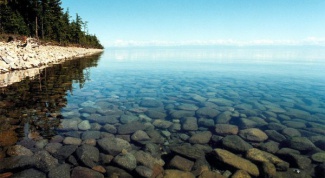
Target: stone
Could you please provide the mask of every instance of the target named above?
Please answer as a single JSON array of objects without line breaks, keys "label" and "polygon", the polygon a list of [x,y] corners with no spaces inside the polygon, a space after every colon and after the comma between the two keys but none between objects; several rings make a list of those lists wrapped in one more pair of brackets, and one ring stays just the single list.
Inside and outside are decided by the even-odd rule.
[{"label": "stone", "polygon": [[182,123],[182,129],[186,131],[193,131],[198,130],[198,128],[197,119],[194,117],[185,117],[187,118],[183,118]]},{"label": "stone", "polygon": [[253,148],[250,144],[245,141],[240,137],[236,135],[228,135],[222,139],[222,145],[226,148],[231,150],[235,152],[245,152],[252,148]]},{"label": "stone", "polygon": [[0,147],[4,147],[14,145],[18,140],[17,133],[15,131],[11,130],[6,130],[8,131],[0,131]]},{"label": "stone", "polygon": [[113,162],[122,167],[130,171],[131,171],[136,168],[137,164],[137,161],[134,155],[130,153],[126,153],[128,154],[120,154],[114,157]]},{"label": "stone", "polygon": [[89,145],[82,145],[81,147],[77,148],[76,153],[78,159],[86,166],[90,168],[94,167],[99,160],[99,151],[96,147]]},{"label": "stone", "polygon": [[258,123],[250,119],[246,118],[242,118],[238,119],[238,126],[242,129],[244,129],[256,127],[258,126]]},{"label": "stone", "polygon": [[168,169],[164,171],[164,173],[163,177],[166,178],[195,178],[195,177],[192,173],[178,170],[170,169]]},{"label": "stone", "polygon": [[21,145],[13,145],[15,146],[10,146],[7,151],[7,153],[6,151],[7,155],[12,156],[32,156],[33,154],[33,152],[25,147]]},{"label": "stone", "polygon": [[217,124],[228,124],[231,119],[231,115],[232,113],[228,111],[225,111],[223,112],[216,117],[215,122]]},{"label": "stone", "polygon": [[215,154],[217,159],[235,168],[243,170],[254,176],[259,176],[259,170],[257,166],[248,160],[247,160],[236,155],[226,150],[216,148],[214,151]]},{"label": "stone", "polygon": [[71,174],[71,178],[104,178],[104,175],[98,172],[91,169],[79,166],[73,169]]},{"label": "stone", "polygon": [[165,164],[165,163],[162,159],[153,157],[150,153],[142,151],[143,150],[140,150],[136,152],[135,151],[134,155],[136,159],[137,162],[143,165],[152,169],[155,165],[164,166]]},{"label": "stone", "polygon": [[35,152],[34,158],[37,160],[36,167],[44,172],[48,172],[52,169],[56,167],[58,164],[58,160],[51,155],[46,151],[40,151],[36,153]]},{"label": "stone", "polygon": [[83,132],[81,138],[82,140],[91,139],[99,139],[101,134],[99,131],[92,131],[88,130],[88,131]]},{"label": "stone", "polygon": [[190,143],[197,144],[207,144],[210,140],[212,136],[212,133],[209,131],[204,131],[202,132],[198,132],[190,137],[189,140]]},{"label": "stone", "polygon": [[280,131],[288,127],[286,127],[286,126],[279,123],[273,122],[271,124],[270,122],[267,126],[267,128],[271,130]]},{"label": "stone", "polygon": [[318,152],[313,154],[312,153],[311,159],[316,162],[321,163],[325,163],[325,152]]},{"label": "stone", "polygon": [[46,174],[42,172],[35,169],[28,169],[24,170],[13,175],[11,178],[46,178]]},{"label": "stone", "polygon": [[103,174],[106,173],[106,169],[102,166],[99,165],[92,167],[92,170],[94,170],[98,172],[103,173]]},{"label": "stone", "polygon": [[54,153],[54,157],[60,160],[64,160],[74,153],[75,151],[78,147],[77,145],[65,145],[61,147],[57,150],[58,151]]},{"label": "stone", "polygon": [[96,139],[85,139],[87,140],[83,140],[82,143],[83,144],[91,145],[92,146],[96,146],[97,142],[96,143]]},{"label": "stone", "polygon": [[275,153],[282,156],[284,156],[291,153],[295,154],[299,154],[301,153],[297,150],[289,148],[282,148]]},{"label": "stone", "polygon": [[105,124],[102,128],[103,130],[109,133],[116,134],[117,132],[117,130],[115,126],[110,124]]},{"label": "stone", "polygon": [[42,140],[38,140],[35,144],[36,149],[37,148],[42,149],[48,144],[48,140],[46,139],[40,139]]},{"label": "stone", "polygon": [[137,122],[132,122],[125,124],[119,126],[118,129],[118,134],[124,135],[129,134],[131,134],[137,131],[138,130],[145,130],[145,125],[141,123],[136,121]]},{"label": "stone", "polygon": [[114,156],[102,153],[100,153],[100,161],[104,164],[109,164],[114,158]]},{"label": "stone", "polygon": [[123,114],[120,118],[120,122],[123,124],[129,123],[132,122],[140,120],[138,119],[140,118],[134,115],[127,115]]},{"label": "stone", "polygon": [[300,137],[301,135],[301,134],[297,129],[291,128],[286,128],[282,130],[282,134],[288,138],[296,137]]},{"label": "stone", "polygon": [[289,153],[291,154],[288,155],[292,162],[294,162],[294,164],[298,166],[299,169],[306,169],[310,167],[311,161],[308,157],[301,155]]},{"label": "stone", "polygon": [[304,137],[293,137],[293,139],[292,137],[290,141],[289,139],[289,144],[291,148],[301,151],[311,151],[316,149],[316,147],[308,138]]},{"label": "stone", "polygon": [[259,150],[255,148],[250,148],[246,153],[246,158],[251,160],[255,162],[269,162],[275,165],[278,171],[279,169],[283,170],[287,170],[289,167],[289,163],[286,162],[274,155],[270,153],[260,150]]},{"label": "stone", "polygon": [[216,134],[224,136],[227,135],[237,135],[239,130],[238,131],[238,127],[236,125],[226,124],[216,124],[215,126],[215,130]]},{"label": "stone", "polygon": [[240,136],[244,139],[249,141],[258,142],[262,142],[268,139],[268,137],[264,132],[259,129],[255,128],[250,128],[248,129],[240,130],[239,135]]},{"label": "stone", "polygon": [[91,126],[88,120],[84,120],[78,124],[78,129],[83,131],[88,130],[92,127]]},{"label": "stone", "polygon": [[62,164],[54,168],[49,171],[48,176],[50,178],[70,178],[70,167],[72,167],[68,164]]},{"label": "stone", "polygon": [[203,170],[205,171],[200,172],[202,173],[197,177],[200,178],[226,178],[226,177],[215,171]]},{"label": "stone", "polygon": [[216,117],[219,113],[220,115],[220,112],[214,108],[206,107],[201,107],[203,108],[198,108],[200,109],[196,110],[196,115],[199,117],[204,117],[212,119]]},{"label": "stone", "polygon": [[70,137],[65,137],[65,139],[63,141],[64,144],[69,145],[81,145],[82,140],[78,138]]},{"label": "stone", "polygon": [[214,120],[213,119],[199,118],[198,123],[199,126],[211,128],[215,126]]},{"label": "stone", "polygon": [[150,138],[147,133],[141,130],[140,130],[136,131],[136,132],[132,134],[131,139],[134,141],[145,141],[150,140]]},{"label": "stone", "polygon": [[124,170],[116,167],[110,166],[106,166],[108,167],[105,167],[107,173],[107,177],[112,178],[133,178],[133,176],[128,173]]},{"label": "stone", "polygon": [[299,170],[299,173],[297,173],[296,168],[291,168],[286,171],[277,171],[276,174],[275,178],[312,178],[312,177],[308,172],[303,170]]},{"label": "stone", "polygon": [[193,159],[197,159],[205,157],[205,155],[204,151],[192,146],[189,144],[182,144],[184,145],[170,146],[170,150],[178,154],[187,158]]},{"label": "stone", "polygon": [[157,119],[153,121],[153,125],[158,128],[165,129],[169,128],[173,123],[169,121],[158,119]]},{"label": "stone", "polygon": [[58,150],[59,149],[63,146],[61,145],[63,144],[59,143],[53,142],[55,143],[49,143],[45,146],[45,150],[52,154],[56,153]]},{"label": "stone", "polygon": [[171,113],[170,114],[173,119],[179,119],[187,117],[193,117],[195,114],[195,112],[193,111],[177,110],[173,110],[169,112]]},{"label": "stone", "polygon": [[150,139],[151,137],[150,142],[161,144],[163,144],[165,141],[164,137],[156,130],[152,130],[154,129],[150,130],[149,130],[145,132],[149,135]]},{"label": "stone", "polygon": [[266,133],[269,138],[270,139],[271,139],[277,142],[281,142],[286,140],[286,137],[275,130],[265,130],[264,132]]},{"label": "stone", "polygon": [[118,117],[119,119],[120,115],[109,115],[111,114],[103,116],[98,114],[91,114],[87,119],[91,122],[92,122],[105,125],[106,124],[115,124],[119,122]]},{"label": "stone", "polygon": [[135,170],[140,176],[147,178],[151,178],[153,173],[153,170],[145,166],[137,166]]},{"label": "stone", "polygon": [[267,152],[275,154],[273,153],[275,153],[279,150],[279,146],[280,144],[276,142],[272,141],[267,141],[269,142],[262,143],[260,146],[261,150],[263,150]]},{"label": "stone", "polygon": [[163,112],[155,110],[152,110],[150,109],[144,113],[150,118],[155,119],[159,119],[164,120],[167,116],[167,114]]},{"label": "stone", "polygon": [[176,155],[176,157],[175,155],[169,163],[169,166],[173,168],[174,168],[184,171],[191,171],[192,168],[194,164],[194,162],[180,156]]},{"label": "stone", "polygon": [[15,156],[13,157],[9,157],[3,158],[0,162],[0,170],[5,170],[22,169],[28,167],[35,167],[36,165],[37,159],[36,159],[32,156]]},{"label": "stone", "polygon": [[191,111],[195,111],[199,109],[196,105],[192,104],[190,104],[184,103],[186,104],[181,104],[177,106],[177,109],[182,110]]},{"label": "stone", "polygon": [[269,162],[263,162],[262,165],[262,172],[263,170],[262,175],[263,173],[264,177],[271,177],[271,178],[276,176],[276,169],[274,165],[275,164],[273,164]]},{"label": "stone", "polygon": [[302,122],[292,121],[284,121],[286,122],[282,122],[288,127],[298,129],[306,128],[306,124]]},{"label": "stone", "polygon": [[61,119],[61,122],[58,128],[56,129],[63,131],[79,130],[78,129],[78,125],[81,121],[82,120],[78,118],[75,118],[71,119]]},{"label": "stone", "polygon": [[162,102],[158,101],[154,99],[145,99],[140,102],[140,106],[144,107],[155,108],[163,106]]},{"label": "stone", "polygon": [[99,140],[98,139],[98,143],[99,147],[108,153],[115,156],[122,152],[123,148],[124,149],[128,151],[131,151],[131,145],[126,141],[122,139],[118,138],[103,138]]},{"label": "stone", "polygon": [[237,170],[232,176],[231,178],[251,178],[251,177],[246,171],[242,170]]}]

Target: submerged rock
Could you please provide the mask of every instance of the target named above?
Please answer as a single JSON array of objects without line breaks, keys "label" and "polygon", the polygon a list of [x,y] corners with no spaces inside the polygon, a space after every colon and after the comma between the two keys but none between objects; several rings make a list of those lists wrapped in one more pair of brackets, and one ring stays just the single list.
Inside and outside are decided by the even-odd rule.
[{"label": "submerged rock", "polygon": [[83,145],[77,149],[76,152],[77,158],[85,165],[91,168],[95,166],[96,166],[96,164],[99,160],[99,151],[96,147],[88,145]]},{"label": "submerged rock", "polygon": [[175,177],[180,178],[195,178],[195,177],[192,173],[178,170],[170,169],[168,169],[164,171],[164,173],[163,177],[166,178],[177,178]]},{"label": "submerged rock", "polygon": [[228,135],[222,139],[222,145],[226,148],[236,152],[245,152],[254,147],[251,145],[245,141],[240,137],[236,135]]},{"label": "submerged rock", "polygon": [[132,149],[130,144],[126,141],[122,139],[118,138],[103,138],[99,140],[98,139],[98,144],[100,148],[112,155],[117,155],[122,152],[123,149],[130,151]]},{"label": "submerged rock", "polygon": [[170,147],[171,151],[172,151],[185,157],[192,158],[192,159],[196,159],[203,158],[205,155],[204,151],[192,146],[189,144],[182,144],[184,145],[172,146]]},{"label": "submerged rock", "polygon": [[212,133],[209,131],[202,131],[204,132],[199,132],[193,135],[189,138],[189,142],[194,144],[198,143],[199,144],[205,144],[209,142],[212,136]]},{"label": "submerged rock", "polygon": [[173,157],[169,164],[170,167],[176,168],[183,171],[191,171],[194,164],[194,162],[192,161],[177,155]]},{"label": "submerged rock", "polygon": [[26,169],[26,170],[19,172],[13,175],[12,178],[46,178],[46,174],[42,172],[35,169]]},{"label": "submerged rock", "polygon": [[311,151],[316,149],[316,147],[308,138],[304,137],[293,137],[290,141],[289,139],[289,144],[291,148],[301,151]]},{"label": "submerged rock", "polygon": [[314,154],[311,156],[311,158],[312,160],[319,163],[325,163],[325,152],[319,152]]},{"label": "submerged rock", "polygon": [[79,166],[73,169],[71,174],[71,178],[104,178],[104,175],[98,172],[91,169]]},{"label": "submerged rock", "polygon": [[215,132],[219,135],[225,136],[226,135],[237,135],[238,131],[239,131],[237,126],[236,125],[226,124],[216,124],[215,127]]},{"label": "submerged rock", "polygon": [[70,178],[70,167],[72,167],[68,164],[64,164],[60,165],[54,168],[49,171],[48,176],[50,178]]},{"label": "submerged rock", "polygon": [[248,128],[250,129],[245,129],[240,131],[239,133],[239,137],[240,136],[244,139],[249,141],[262,142],[268,139],[268,137],[264,132],[259,129],[255,128]]},{"label": "submerged rock", "polygon": [[44,172],[47,172],[54,168],[58,165],[58,160],[56,159],[46,151],[40,151],[36,153],[35,152],[34,158],[37,160],[36,167]]},{"label": "submerged rock", "polygon": [[120,154],[116,156],[113,160],[113,162],[114,162],[118,165],[130,171],[136,168],[137,164],[137,161],[134,155],[130,153],[125,153],[127,154]]},{"label": "submerged rock", "polygon": [[137,131],[138,130],[143,130],[147,127],[145,125],[141,123],[136,121],[137,122],[132,122],[122,125],[121,124],[118,128],[118,134],[124,135],[127,134],[131,134]]},{"label": "submerged rock", "polygon": [[183,118],[182,121],[182,129],[186,131],[194,131],[198,129],[197,119],[194,117],[185,117],[187,118]]},{"label": "submerged rock", "polygon": [[268,162],[274,164],[278,170],[287,170],[289,167],[289,163],[286,162],[274,155],[270,153],[260,150],[259,150],[255,148],[250,148],[246,153],[246,158],[247,158],[253,161],[258,162]]},{"label": "submerged rock", "polygon": [[133,176],[128,173],[124,170],[116,167],[110,166],[109,166],[105,167],[105,168],[107,172],[108,177],[113,178],[117,178],[121,177],[122,178],[133,178]]},{"label": "submerged rock", "polygon": [[244,170],[245,171],[254,176],[259,176],[259,170],[257,166],[248,160],[247,160],[236,155],[226,150],[220,149],[215,149],[214,152],[218,160],[222,161],[222,162],[227,164],[238,169]]}]

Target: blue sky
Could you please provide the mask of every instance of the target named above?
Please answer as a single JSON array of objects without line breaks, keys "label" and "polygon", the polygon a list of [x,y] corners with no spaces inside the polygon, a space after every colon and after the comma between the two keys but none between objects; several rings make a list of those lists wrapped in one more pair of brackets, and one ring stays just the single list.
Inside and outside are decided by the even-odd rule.
[{"label": "blue sky", "polygon": [[106,47],[111,46],[136,45],[169,45],[192,44],[246,45],[267,44],[287,44],[291,45],[304,44],[325,44],[325,0],[92,0],[62,0],[62,6],[64,9],[69,8],[70,14],[74,19],[77,12],[84,21],[88,21],[88,28],[90,33],[95,34]]}]

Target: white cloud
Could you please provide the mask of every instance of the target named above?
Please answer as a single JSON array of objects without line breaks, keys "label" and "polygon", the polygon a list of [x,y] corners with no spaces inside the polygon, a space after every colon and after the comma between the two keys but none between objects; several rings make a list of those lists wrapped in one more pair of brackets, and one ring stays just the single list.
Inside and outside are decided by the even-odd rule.
[{"label": "white cloud", "polygon": [[292,46],[313,45],[318,46],[325,46],[325,39],[323,38],[309,37],[308,38],[301,40],[272,40],[266,39],[246,41],[242,41],[230,39],[213,40],[203,41],[199,40],[179,41],[146,41],[124,40],[116,40],[116,41],[105,44],[105,46],[110,47],[135,47],[158,46],[205,46],[209,45],[222,46],[267,46],[265,45],[277,46],[281,45]]}]

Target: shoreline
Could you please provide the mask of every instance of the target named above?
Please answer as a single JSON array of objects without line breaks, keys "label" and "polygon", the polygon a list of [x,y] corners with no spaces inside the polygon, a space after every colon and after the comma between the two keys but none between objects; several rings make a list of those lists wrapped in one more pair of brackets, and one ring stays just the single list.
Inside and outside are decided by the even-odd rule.
[{"label": "shoreline", "polygon": [[37,45],[32,43],[28,43],[25,47],[18,47],[18,45],[22,45],[20,43],[15,41],[16,42],[10,42],[8,43],[4,42],[0,42],[0,74],[18,70],[21,70],[37,68],[43,68],[49,66],[50,64],[54,64],[81,57],[88,56],[99,53],[103,52],[103,49],[91,49],[76,47],[67,47],[48,45]]},{"label": "shoreline", "polygon": [[47,45],[49,46],[42,46],[44,45],[37,46],[34,44],[28,43],[26,47],[16,47],[21,44],[18,42],[0,42],[0,88],[9,86],[14,83],[19,82],[28,77],[33,78],[39,74],[41,70],[54,64],[62,63],[68,60],[71,60],[86,56],[89,56],[103,52],[103,49],[89,49],[77,47],[66,47]]}]

